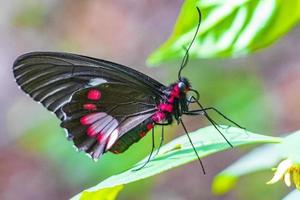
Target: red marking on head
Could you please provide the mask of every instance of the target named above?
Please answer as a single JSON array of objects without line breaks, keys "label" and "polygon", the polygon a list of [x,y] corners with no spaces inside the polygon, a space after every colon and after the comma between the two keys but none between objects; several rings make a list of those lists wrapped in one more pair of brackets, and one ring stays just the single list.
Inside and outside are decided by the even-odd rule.
[{"label": "red marking on head", "polygon": [[91,100],[99,100],[101,97],[101,92],[99,90],[95,89],[92,89],[88,91],[87,98]]},{"label": "red marking on head", "polygon": [[150,130],[154,127],[152,123],[150,123],[146,125],[147,130]]},{"label": "red marking on head", "polygon": [[89,110],[96,110],[96,105],[89,103],[85,104],[83,106],[84,109]]},{"label": "red marking on head", "polygon": [[152,116],[152,120],[155,122],[159,122],[165,119],[165,117],[166,117],[164,113],[160,111],[159,111],[155,112],[156,113]]},{"label": "red marking on head", "polygon": [[143,131],[139,133],[140,138],[143,138],[146,134],[148,132]]},{"label": "red marking on head", "polygon": [[162,111],[165,111],[170,113],[171,111],[172,113],[173,107],[173,106],[174,105],[170,104],[163,103],[159,105],[159,109]]}]

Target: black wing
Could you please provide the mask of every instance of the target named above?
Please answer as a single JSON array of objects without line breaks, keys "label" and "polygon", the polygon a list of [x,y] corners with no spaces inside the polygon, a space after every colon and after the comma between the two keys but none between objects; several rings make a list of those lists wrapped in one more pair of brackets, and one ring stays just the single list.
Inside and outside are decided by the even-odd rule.
[{"label": "black wing", "polygon": [[107,61],[79,55],[67,53],[45,52],[33,52],[21,56],[14,62],[13,69],[14,75],[19,86],[36,101],[40,102],[49,110],[55,113],[59,119],[64,120],[64,115],[61,108],[65,103],[69,101],[73,93],[84,88],[92,87],[105,82],[115,82],[124,83],[135,88],[138,88],[152,95],[159,97],[164,94],[161,93],[166,87],[157,81],[142,73],[122,65]]},{"label": "black wing", "polygon": [[156,105],[164,98],[163,92],[166,87],[148,76],[125,66],[102,60],[79,55],[65,53],[39,52],[22,55],[16,60],[13,67],[13,71],[17,82],[21,88],[35,100],[42,103],[47,109],[55,113],[62,122],[61,126],[67,129],[69,138],[73,140],[76,147],[87,152],[95,159],[110,148],[117,139],[140,124],[149,119],[156,109]]}]

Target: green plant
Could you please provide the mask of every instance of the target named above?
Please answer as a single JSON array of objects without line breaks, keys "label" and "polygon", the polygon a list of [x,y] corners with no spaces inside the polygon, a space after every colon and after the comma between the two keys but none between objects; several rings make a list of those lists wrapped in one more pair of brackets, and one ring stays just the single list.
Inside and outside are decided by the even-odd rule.
[{"label": "green plant", "polygon": [[[170,38],[157,50],[150,55],[147,62],[153,66],[170,60],[181,60],[185,52],[183,47],[188,46],[195,32],[198,16],[195,8],[198,6],[201,10],[203,18],[199,33],[190,52],[191,61],[202,58],[233,58],[249,55],[268,46],[289,31],[292,27],[298,23],[300,16],[300,0],[285,1],[281,0],[241,0],[237,1],[229,0],[186,0],[183,5],[172,34]],[[99,168],[108,174],[117,174],[106,179],[97,185],[77,195],[73,199],[114,199],[126,184],[153,176],[197,159],[185,135],[163,146],[157,156],[142,170],[135,172],[131,171],[145,161],[144,159],[130,169],[123,173],[118,173],[122,170],[114,171],[109,168],[115,158],[111,155],[105,156],[99,167],[89,162],[87,158],[78,156],[68,144],[60,138],[54,136],[49,132],[59,132],[59,130],[51,130],[57,125],[44,125],[35,131],[39,133],[43,131],[43,135],[37,134],[41,138],[26,136],[27,144],[33,144],[36,140],[40,140],[38,150],[50,155],[53,160],[65,160],[61,166],[61,170],[71,183],[80,182],[84,178],[96,181],[105,173],[99,174]],[[226,136],[236,148],[246,144],[279,143],[260,147],[226,169],[217,176],[213,184],[213,191],[217,194],[223,194],[231,189],[237,181],[238,177],[253,172],[274,167],[281,160],[289,158],[294,163],[299,163],[298,154],[299,150],[295,141],[299,141],[298,133],[283,138],[279,138],[255,134],[241,129],[231,128],[223,130]],[[206,127],[191,133],[192,139],[201,158],[230,148],[216,130],[212,127]],[[224,104],[230,102],[236,104],[245,104],[245,101],[253,101],[252,97],[256,95],[255,91],[259,86],[257,77],[251,77],[247,73],[247,78],[243,77],[237,81],[227,79],[225,84],[230,84],[231,88],[236,87],[237,82],[243,81],[243,88],[235,88],[235,93],[222,99],[219,103]],[[213,72],[203,65],[201,69],[206,68],[209,74],[201,75],[194,69],[192,74],[193,80],[197,80],[194,85],[203,80],[211,79],[211,83],[216,82],[213,77],[223,77],[222,72]],[[39,26],[40,21],[35,21],[36,16],[42,16],[38,9],[33,8],[38,12],[28,18],[24,18],[23,13],[15,19],[15,23],[28,26]],[[119,155],[118,159],[123,163],[122,167],[127,169],[137,157],[135,152],[129,150],[125,153],[130,156]],[[72,169],[83,172],[74,177]],[[294,192],[285,198],[290,198],[298,193]],[[214,83],[223,87],[223,83]],[[217,94],[223,94],[220,89]],[[261,121],[259,115],[256,121]],[[42,139],[47,134],[47,140]],[[47,148],[53,146],[57,148]],[[246,112],[248,108],[244,107]],[[273,155],[272,159],[269,155]]]}]

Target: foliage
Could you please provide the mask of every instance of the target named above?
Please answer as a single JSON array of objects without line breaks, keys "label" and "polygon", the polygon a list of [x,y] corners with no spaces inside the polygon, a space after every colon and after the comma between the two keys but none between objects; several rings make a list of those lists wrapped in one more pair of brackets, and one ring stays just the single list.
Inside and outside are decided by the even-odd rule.
[{"label": "foliage", "polygon": [[294,0],[287,1],[281,0],[241,0],[237,1],[227,0],[186,0],[183,5],[172,34],[166,42],[149,56],[147,63],[151,65],[158,64],[162,62],[174,59],[182,59],[183,55],[185,51],[183,47],[187,47],[191,41],[194,35],[198,20],[198,16],[196,10],[197,5],[200,9],[202,14],[202,20],[200,29],[193,47],[190,51],[190,58],[206,58],[229,57],[237,57],[249,54],[266,47],[290,30],[300,19],[300,0]]},{"label": "foliage", "polygon": [[[197,159],[196,155],[187,137],[184,135],[163,146],[157,156],[151,159],[150,163],[140,170],[134,171],[149,158],[145,158],[132,168],[118,175],[112,176],[93,187],[87,190],[89,195],[93,195],[104,189],[106,190],[109,188],[114,189],[114,187],[119,186],[150,177],[163,172],[187,163]],[[204,157],[230,148],[230,147],[213,126],[208,126],[210,127],[202,128],[190,134],[191,138],[200,157]],[[248,144],[269,143],[280,142],[280,138],[278,138],[267,136],[251,133],[242,129],[224,127],[223,131],[227,138],[231,143],[235,147]],[[83,194],[79,194],[74,198],[76,199],[80,198]]]},{"label": "foliage", "polygon": [[278,162],[283,159],[287,158],[291,159],[295,163],[300,163],[299,157],[300,145],[299,147],[300,135],[300,131],[296,131],[295,133],[290,134],[284,138],[282,142],[278,144],[274,145],[265,145],[261,147],[255,149],[251,152],[241,158],[221,172],[216,176],[213,182],[212,187],[213,193],[220,195],[225,193],[232,189],[236,183],[238,178],[245,175],[263,170],[267,170],[275,167]]},{"label": "foliage", "polygon": [[[250,54],[271,44],[286,33],[300,20],[300,0],[285,1],[281,0],[240,0],[236,1],[228,0],[186,0],[183,5],[172,34],[168,40],[148,58],[148,63],[154,65],[166,61],[183,58],[184,48],[189,45],[194,34],[198,19],[195,7],[199,7],[203,15],[200,31],[190,52],[190,58],[229,58],[242,56]],[[79,156],[62,137],[54,136],[53,132],[60,132],[57,124],[43,125],[37,129],[34,138],[27,134],[24,140],[27,144],[36,144],[36,140],[40,141],[37,145],[39,149],[60,165],[60,169],[67,180],[74,184],[86,185],[85,180],[99,182],[99,179],[109,177],[94,187],[88,189],[77,195],[74,199],[115,199],[125,184],[141,180],[150,177],[192,161],[197,158],[185,135],[176,139],[162,147],[160,153],[144,168],[136,172],[131,171],[146,161],[147,157],[132,168],[120,174],[120,171],[132,165],[145,150],[144,145],[150,142],[147,138],[137,144],[139,151],[129,149],[124,155],[118,155],[118,162],[113,155],[105,155],[102,159],[100,165],[96,165],[83,155]],[[224,76],[224,71],[207,69],[202,65],[198,69],[194,69],[189,77],[197,83],[205,95],[210,96],[209,92],[213,91],[218,97],[225,96],[217,102],[222,105],[232,105],[236,107],[235,115],[241,118],[250,111],[254,112],[254,107],[259,111],[261,106],[254,104],[259,100],[253,99],[261,89],[260,80],[255,75],[247,73],[245,78],[235,69],[236,77],[240,77],[234,79],[230,76]],[[217,176],[213,184],[213,192],[217,194],[223,194],[233,188],[239,177],[253,172],[273,168],[283,157],[289,157],[298,162],[299,151],[296,142],[300,140],[297,135],[291,136],[284,139],[282,143],[263,146],[256,149],[226,169]],[[198,153],[202,157],[228,149],[228,145],[213,127],[206,127],[190,133]],[[241,129],[231,128],[223,130],[230,141],[234,146],[249,144],[281,142],[280,138],[265,136],[247,132]],[[27,27],[33,27],[40,26],[45,18],[45,12],[40,4],[33,4],[16,16],[13,20],[16,25]],[[265,117],[266,113],[261,113],[258,117],[249,119],[259,127]],[[231,85],[230,90],[234,88],[234,92],[226,95],[228,88],[224,89],[226,85]],[[287,200],[292,196],[299,195],[297,191],[286,197]],[[108,175],[119,173],[113,177]],[[117,166],[118,170],[111,170]],[[227,106],[227,111],[232,109]],[[215,88],[221,88],[219,92]],[[43,139],[46,134],[47,140]],[[45,134],[40,134],[41,130]],[[220,79],[224,81],[215,81]],[[241,87],[237,87],[238,83]]]}]

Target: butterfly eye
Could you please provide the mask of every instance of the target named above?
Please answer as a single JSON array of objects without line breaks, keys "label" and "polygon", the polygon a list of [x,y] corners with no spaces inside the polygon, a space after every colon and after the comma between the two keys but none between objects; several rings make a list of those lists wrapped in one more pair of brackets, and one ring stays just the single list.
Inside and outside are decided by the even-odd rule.
[{"label": "butterfly eye", "polygon": [[187,88],[185,83],[181,81],[181,82],[178,83],[179,90],[182,92],[185,92],[186,88]]}]

